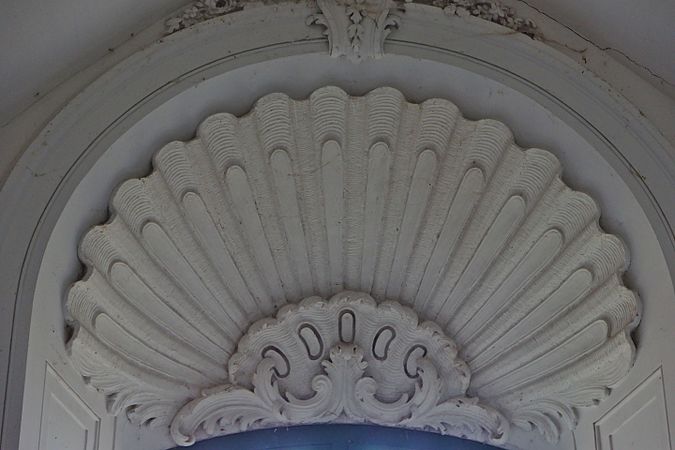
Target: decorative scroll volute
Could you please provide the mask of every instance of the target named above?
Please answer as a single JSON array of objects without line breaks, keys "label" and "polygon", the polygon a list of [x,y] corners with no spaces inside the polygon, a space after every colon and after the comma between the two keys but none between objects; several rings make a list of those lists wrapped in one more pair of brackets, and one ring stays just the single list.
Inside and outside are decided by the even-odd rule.
[{"label": "decorative scroll volute", "polygon": [[343,292],[326,301],[316,296],[281,309],[275,319],[264,319],[254,324],[240,341],[237,352],[229,361],[230,382],[218,388],[207,390],[180,410],[171,424],[172,435],[179,445],[191,445],[199,435],[213,436],[266,426],[330,422],[369,423],[429,430],[499,444],[504,443],[508,437],[509,423],[499,412],[465,395],[470,381],[469,367],[458,357],[456,345],[432,322],[419,323],[414,311],[394,302],[377,303],[364,293]]},{"label": "decorative scroll volute", "polygon": [[399,397],[401,393],[413,391],[417,374],[414,368],[416,358],[426,357],[436,366],[443,381],[441,395],[446,397],[464,394],[469,385],[469,367],[462,361],[457,359],[457,347],[433,321],[419,324],[417,316],[411,309],[394,302],[387,302],[376,305],[369,295],[346,292],[336,296],[329,302],[317,297],[311,297],[296,305],[287,305],[280,310],[273,324],[267,319],[254,323],[239,343],[238,350],[229,360],[229,375],[232,383],[250,388],[253,384],[253,374],[262,357],[273,358],[280,388],[301,397],[311,393],[311,380],[322,371],[320,363],[327,358],[331,349],[339,343],[354,344],[365,352],[368,367],[365,372],[380,382],[379,398],[390,401]]}]

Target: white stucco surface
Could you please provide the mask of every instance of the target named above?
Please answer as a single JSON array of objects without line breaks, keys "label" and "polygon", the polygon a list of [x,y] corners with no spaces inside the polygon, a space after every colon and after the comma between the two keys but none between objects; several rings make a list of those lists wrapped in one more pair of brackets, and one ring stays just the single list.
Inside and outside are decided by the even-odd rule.
[{"label": "white stucco surface", "polygon": [[[188,71],[211,62],[207,57],[222,58],[222,44],[204,41],[192,50],[181,47],[182,37],[176,35],[134,61],[148,73],[127,64],[110,70],[118,62],[162,38],[163,18],[183,1],[142,1],[65,0],[57,2],[6,0],[0,7],[0,138],[0,186],[13,169],[14,184],[3,191],[0,249],[4,250],[0,281],[12,286],[11,292],[0,292],[0,312],[8,317],[17,313],[9,306],[16,293],[32,289],[18,284],[14,267],[29,261],[31,277],[37,277],[26,387],[22,449],[36,449],[39,436],[29,425],[39,418],[44,399],[42,389],[47,361],[85,403],[100,418],[101,449],[114,448],[165,448],[170,444],[162,430],[141,429],[105,415],[104,399],[85,385],[68,364],[64,348],[63,303],[67,286],[81,275],[75,247],[87,228],[106,219],[108,197],[121,180],[148,174],[151,155],[170,139],[190,140],[199,121],[216,112],[246,113],[254,100],[269,92],[283,92],[300,99],[319,86],[334,84],[357,96],[384,84],[400,89],[412,102],[439,96],[455,102],[469,119],[492,118],[506,122],[522,147],[541,147],[554,153],[562,161],[564,182],[597,198],[602,213],[601,224],[608,231],[624,237],[633,261],[624,281],[644,299],[643,326],[636,333],[639,366],[617,390],[613,401],[582,414],[575,444],[580,450],[595,442],[595,422],[623,397],[630,403],[645,380],[657,380],[656,386],[672,386],[675,366],[672,356],[674,304],[672,285],[672,247],[663,233],[674,204],[662,199],[673,187],[670,167],[658,169],[658,161],[673,161],[665,142],[675,142],[675,104],[670,96],[675,75],[675,47],[675,5],[671,0],[627,1],[532,1],[527,2],[552,17],[538,13],[519,0],[508,1],[541,22],[548,44],[566,54],[555,60],[541,47],[529,47],[513,36],[481,31],[452,43],[456,54],[485,52],[481,56],[495,65],[510,66],[501,52],[486,52],[483,43],[503,38],[504,49],[527,49],[517,78],[467,59],[459,67],[423,59],[440,55],[399,41],[385,59],[354,65],[326,57],[318,28],[306,31],[303,17],[298,17],[296,40],[309,40],[288,51],[308,54],[269,60],[214,76],[220,68],[207,68],[201,81],[191,72],[183,78],[182,61],[162,65],[151,58],[178,49]],[[72,102],[73,98],[104,73],[117,84],[114,101],[91,91]],[[87,155],[90,146],[99,146],[97,127],[110,126],[114,132],[105,136],[110,146]],[[71,102],[65,121],[68,130],[44,126]],[[267,24],[260,28],[264,38],[243,36],[232,45],[267,39],[275,30]],[[547,75],[543,61],[564,61],[563,72]],[[428,41],[441,48],[446,29],[437,29]],[[9,349],[10,328],[0,329],[1,350]],[[69,158],[77,151],[84,161],[61,163],[61,151]],[[205,27],[184,32],[186,40],[210,31]],[[675,402],[673,390],[660,393],[663,405]],[[566,436],[559,448],[575,448],[571,436]],[[79,184],[65,201],[59,190],[69,188]],[[22,190],[35,190],[37,196],[26,201]],[[20,226],[8,227],[14,216],[22,216]],[[33,250],[48,241],[44,257]],[[124,122],[117,137],[113,118]],[[44,199],[52,195],[60,199],[54,207]],[[37,244],[24,235],[32,231],[39,238]],[[62,143],[64,134],[78,144]],[[167,85],[155,86],[155,79],[165,79]],[[139,111],[131,109],[132,100],[140,103]],[[7,365],[7,352],[2,352],[0,362]],[[122,114],[115,109],[122,104],[129,109]],[[653,142],[664,142],[660,154]],[[24,152],[24,164],[14,164]],[[583,88],[602,86],[603,92]],[[528,446],[527,435],[517,441]],[[119,82],[129,73],[130,83]],[[56,223],[51,235],[44,231]],[[7,396],[21,400],[15,391]],[[569,64],[569,56],[581,65]],[[653,417],[664,416],[658,408]]]}]

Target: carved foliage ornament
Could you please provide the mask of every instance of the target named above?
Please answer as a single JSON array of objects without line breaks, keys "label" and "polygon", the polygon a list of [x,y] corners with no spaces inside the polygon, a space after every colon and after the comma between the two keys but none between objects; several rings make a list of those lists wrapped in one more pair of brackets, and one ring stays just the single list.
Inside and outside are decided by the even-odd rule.
[{"label": "carved foliage ornament", "polygon": [[192,3],[181,11],[179,15],[167,19],[165,23],[165,34],[168,35],[210,19],[228,14],[243,9],[245,0],[199,0]]},{"label": "carved foliage ornament", "polygon": [[358,62],[364,57],[380,58],[384,53],[383,49],[384,41],[392,29],[400,25],[400,17],[390,13],[390,8],[396,5],[393,0],[317,0],[321,13],[309,17],[307,23],[326,26],[326,34],[329,40],[330,55],[334,57],[344,56],[353,61]]},{"label": "carved foliage ornament", "polygon": [[[219,433],[220,397],[250,402],[251,413],[236,419],[223,412],[222,428],[229,430],[273,423],[303,423],[306,405],[319,420],[370,421],[432,429],[490,440],[505,439],[507,429],[500,417],[523,429],[535,428],[552,441],[576,425],[576,408],[597,404],[625,375],[635,360],[630,333],[640,317],[637,297],[622,285],[621,274],[629,262],[621,240],[600,230],[596,202],[563,184],[557,159],[544,150],[518,148],[506,126],[493,120],[466,121],[453,103],[438,98],[411,104],[395,89],[381,88],[356,98],[335,87],[325,87],[300,102],[278,93],[261,98],[248,116],[214,115],[202,122],[193,141],[169,143],[154,156],[154,170],[148,177],[125,181],[112,197],[110,221],[87,232],[79,252],[89,271],[70,289],[67,306],[76,331],[69,345],[73,362],[89,382],[107,395],[111,412],[126,412],[134,423],[171,424],[180,442],[189,442],[199,424]],[[364,292],[379,302],[394,300],[435,325],[417,325],[414,314],[397,306],[373,306],[363,294],[351,306],[354,317],[343,315],[337,301],[284,308],[316,294],[326,299],[344,290]],[[457,417],[458,422],[445,423],[446,402],[465,397],[481,399]],[[280,310],[276,319],[256,324],[245,336],[249,325]],[[474,428],[458,426],[475,417]],[[347,373],[354,385],[339,384]]]},{"label": "carved foliage ornament", "polygon": [[497,444],[505,443],[510,424],[499,412],[465,395],[470,379],[468,366],[458,358],[456,345],[432,322],[418,323],[417,315],[411,310],[393,301],[377,305],[369,295],[346,292],[334,296],[329,303],[316,296],[282,308],[275,319],[264,319],[256,323],[240,341],[237,353],[229,359],[229,383],[205,391],[178,412],[171,426],[172,437],[181,445],[191,445],[201,426],[205,435],[226,434],[263,426],[333,422],[366,422],[430,430]]},{"label": "carved foliage ornament", "polygon": [[[383,45],[386,38],[392,30],[400,26],[401,16],[391,12],[397,9],[404,13],[406,4],[415,3],[411,0],[315,0],[320,12],[307,17],[307,24],[324,26],[329,41],[330,55],[334,57],[345,57],[354,62],[359,62],[365,58],[378,58],[384,55]],[[443,10],[446,14],[462,17],[471,16],[492,22],[535,38],[539,35],[536,25],[532,20],[519,17],[513,9],[494,0],[419,0],[416,3],[424,4],[428,3]],[[199,0],[192,3],[178,15],[167,20],[165,34],[170,34],[204,21],[244,9],[247,0]]]}]

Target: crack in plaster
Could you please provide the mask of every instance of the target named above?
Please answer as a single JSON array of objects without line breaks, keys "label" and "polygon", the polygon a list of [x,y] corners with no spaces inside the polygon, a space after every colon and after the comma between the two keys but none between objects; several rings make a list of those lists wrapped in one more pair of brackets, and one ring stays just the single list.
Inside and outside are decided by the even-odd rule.
[{"label": "crack in plaster", "polygon": [[[645,71],[650,75],[668,86],[675,87],[675,83],[672,83],[656,73],[646,65],[642,64],[621,50],[611,46],[602,46],[596,43],[589,38],[580,33],[569,26],[561,22],[539,8],[531,4],[525,0],[516,0],[563,27],[594,47],[601,51],[608,52],[614,52],[622,56],[636,66]],[[540,37],[542,41],[549,43],[554,43],[563,46],[569,50],[583,55],[588,49],[580,50],[574,48],[567,44],[551,39],[544,37],[543,32]],[[584,63],[588,62],[583,58]]]}]

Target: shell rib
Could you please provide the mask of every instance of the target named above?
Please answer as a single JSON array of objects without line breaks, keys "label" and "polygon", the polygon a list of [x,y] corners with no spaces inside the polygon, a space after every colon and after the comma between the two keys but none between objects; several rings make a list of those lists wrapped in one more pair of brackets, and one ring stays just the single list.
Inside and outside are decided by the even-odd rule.
[{"label": "shell rib", "polygon": [[419,104],[408,103],[396,89],[379,88],[362,97],[351,97],[336,87],[325,87],[300,102],[280,93],[266,96],[243,118],[221,113],[205,119],[192,142],[171,142],[154,155],[152,173],[145,178],[128,180],[119,187],[111,201],[111,220],[90,230],[81,242],[80,257],[89,271],[70,291],[67,306],[77,330],[69,345],[73,361],[83,375],[108,396],[112,413],[126,411],[134,422],[168,424],[183,405],[200,395],[201,390],[228,382],[227,363],[250,324],[273,315],[282,306],[316,295],[326,298],[345,290],[369,293],[376,301],[393,300],[412,308],[421,319],[435,322],[457,345],[472,374],[468,393],[501,412],[513,425],[537,429],[553,441],[576,424],[575,408],[597,403],[626,375],[636,356],[630,333],[640,320],[637,297],[623,286],[621,276],[629,261],[621,240],[600,230],[598,207],[589,196],[569,189],[560,178],[561,164],[546,150],[518,148],[505,124],[491,120],[468,121],[449,100],[431,99]]}]

